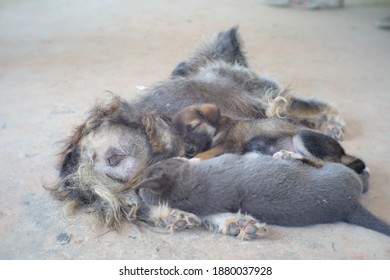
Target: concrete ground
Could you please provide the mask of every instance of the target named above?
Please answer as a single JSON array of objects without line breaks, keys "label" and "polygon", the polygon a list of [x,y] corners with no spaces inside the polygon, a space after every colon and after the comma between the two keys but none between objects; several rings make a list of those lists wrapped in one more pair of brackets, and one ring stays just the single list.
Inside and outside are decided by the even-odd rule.
[{"label": "concrete ground", "polygon": [[[58,171],[55,166],[62,139],[68,136],[72,128],[83,120],[86,112],[98,98],[110,91],[130,98],[137,93],[136,85],[146,86],[166,78],[175,65],[186,57],[205,37],[239,24],[250,66],[261,74],[267,74],[288,85],[299,95],[314,97],[331,102],[339,108],[347,123],[347,133],[343,145],[348,152],[363,158],[371,169],[371,188],[363,198],[364,205],[379,217],[390,223],[390,161],[389,157],[390,65],[390,31],[376,29],[375,20],[390,15],[390,5],[347,6],[343,9],[310,11],[299,9],[269,7],[258,0],[176,1],[127,1],[123,0],[101,1],[48,1],[7,0],[0,3],[0,159],[0,259],[390,259],[390,238],[375,232],[343,223],[296,228],[269,226],[270,234],[266,239],[247,242],[197,229],[170,234],[164,233],[160,230],[126,223],[119,232],[97,227],[89,215],[83,212],[65,216],[61,211],[59,202],[52,200],[41,185],[55,182]],[[57,237],[65,232],[71,239],[62,245]]]}]

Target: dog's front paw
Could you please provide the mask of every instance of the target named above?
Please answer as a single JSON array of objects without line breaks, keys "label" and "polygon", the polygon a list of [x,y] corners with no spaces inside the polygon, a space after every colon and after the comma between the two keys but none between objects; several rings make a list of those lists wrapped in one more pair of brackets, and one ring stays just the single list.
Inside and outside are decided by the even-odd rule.
[{"label": "dog's front paw", "polygon": [[166,228],[172,231],[175,231],[190,228],[196,227],[201,225],[201,220],[194,214],[176,209],[173,209],[166,205],[160,205],[158,206],[151,206],[149,212],[149,221],[153,223],[154,225]]},{"label": "dog's front paw", "polygon": [[168,227],[171,231],[175,231],[183,229],[196,227],[201,225],[201,220],[195,215],[191,213],[186,212],[175,209],[173,209],[171,213],[166,217],[165,221],[163,221],[166,226],[167,229]]},{"label": "dog's front paw", "polygon": [[243,240],[248,240],[257,239],[263,237],[268,233],[265,224],[259,222],[255,219],[248,215],[244,215],[240,213],[219,213],[221,214],[210,215],[203,218],[203,222],[206,227],[211,230],[221,233],[225,235],[235,236]]},{"label": "dog's front paw", "polygon": [[130,190],[130,191],[122,193],[119,200],[120,202],[121,211],[124,216],[127,220],[131,221],[136,219],[136,213],[140,206],[141,201],[140,200],[139,196],[132,190]]},{"label": "dog's front paw", "polygon": [[233,236],[237,236],[239,238],[243,240],[249,240],[261,238],[267,234],[267,230],[265,226],[265,224],[260,223],[254,220],[243,218],[236,220],[232,220],[228,226],[228,234]]}]

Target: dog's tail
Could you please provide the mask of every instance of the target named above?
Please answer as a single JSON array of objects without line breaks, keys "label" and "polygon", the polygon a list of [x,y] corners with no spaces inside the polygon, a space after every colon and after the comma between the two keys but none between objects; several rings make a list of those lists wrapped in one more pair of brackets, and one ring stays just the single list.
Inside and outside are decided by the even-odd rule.
[{"label": "dog's tail", "polygon": [[346,218],[345,222],[363,227],[369,229],[382,233],[388,236],[390,236],[390,226],[383,221],[376,217],[366,209],[360,204],[359,203],[347,218]]},{"label": "dog's tail", "polygon": [[235,26],[227,31],[218,33],[217,38],[214,40],[204,48],[202,54],[209,60],[220,60],[230,64],[234,64],[236,63],[242,66],[248,67],[245,56],[242,50],[242,42],[238,33],[238,26]]}]

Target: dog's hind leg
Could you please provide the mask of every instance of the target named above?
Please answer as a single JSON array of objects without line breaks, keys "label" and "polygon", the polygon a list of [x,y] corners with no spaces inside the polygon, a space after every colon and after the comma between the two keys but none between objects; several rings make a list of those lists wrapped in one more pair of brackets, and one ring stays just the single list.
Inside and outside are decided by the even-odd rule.
[{"label": "dog's hind leg", "polygon": [[201,220],[194,214],[176,209],[170,208],[167,204],[155,205],[148,205],[144,204],[139,208],[137,215],[139,219],[144,221],[154,226],[162,227],[168,229],[173,232],[179,230],[196,227],[201,225]]},{"label": "dog's hind leg", "polygon": [[194,53],[185,61],[177,65],[171,74],[171,78],[180,77],[185,77],[198,72],[199,68],[206,66],[208,63],[222,61],[229,64],[237,64],[241,66],[247,67],[247,64],[245,56],[241,49],[242,42],[237,32],[238,27],[234,27],[227,31],[218,33],[215,39],[205,44]]},{"label": "dog's hind leg", "polygon": [[206,216],[202,218],[202,222],[209,230],[227,235],[236,236],[243,240],[250,240],[259,238],[264,237],[267,233],[267,229],[264,223],[261,223],[254,218],[249,215],[245,215],[240,213],[220,213]]},{"label": "dog's hind leg", "polygon": [[312,129],[318,130],[331,137],[337,140],[342,140],[344,135],[345,129],[345,122],[340,115],[336,108],[324,102],[314,99],[309,99],[299,98],[295,96],[291,96],[285,110],[287,111],[279,113],[284,114],[286,119],[296,124],[301,124],[306,126]]}]

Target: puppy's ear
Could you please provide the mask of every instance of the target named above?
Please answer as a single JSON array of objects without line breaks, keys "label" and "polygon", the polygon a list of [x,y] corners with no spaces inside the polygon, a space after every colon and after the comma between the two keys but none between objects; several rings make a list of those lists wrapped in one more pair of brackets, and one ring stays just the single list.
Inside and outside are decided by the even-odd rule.
[{"label": "puppy's ear", "polygon": [[146,134],[153,152],[156,153],[167,153],[171,152],[172,148],[172,139],[173,135],[170,131],[169,120],[168,118],[158,116],[157,112],[144,112],[142,119],[142,123],[145,129]]},{"label": "puppy's ear", "polygon": [[217,124],[218,121],[220,117],[220,112],[218,106],[217,106],[213,104],[201,104],[199,108],[198,113],[204,118],[211,124],[213,125]]},{"label": "puppy's ear", "polygon": [[134,188],[137,193],[141,189],[149,189],[154,192],[158,194],[162,194],[166,192],[171,187],[172,181],[168,175],[165,173],[158,177],[155,177],[144,180],[141,182],[136,186]]}]

